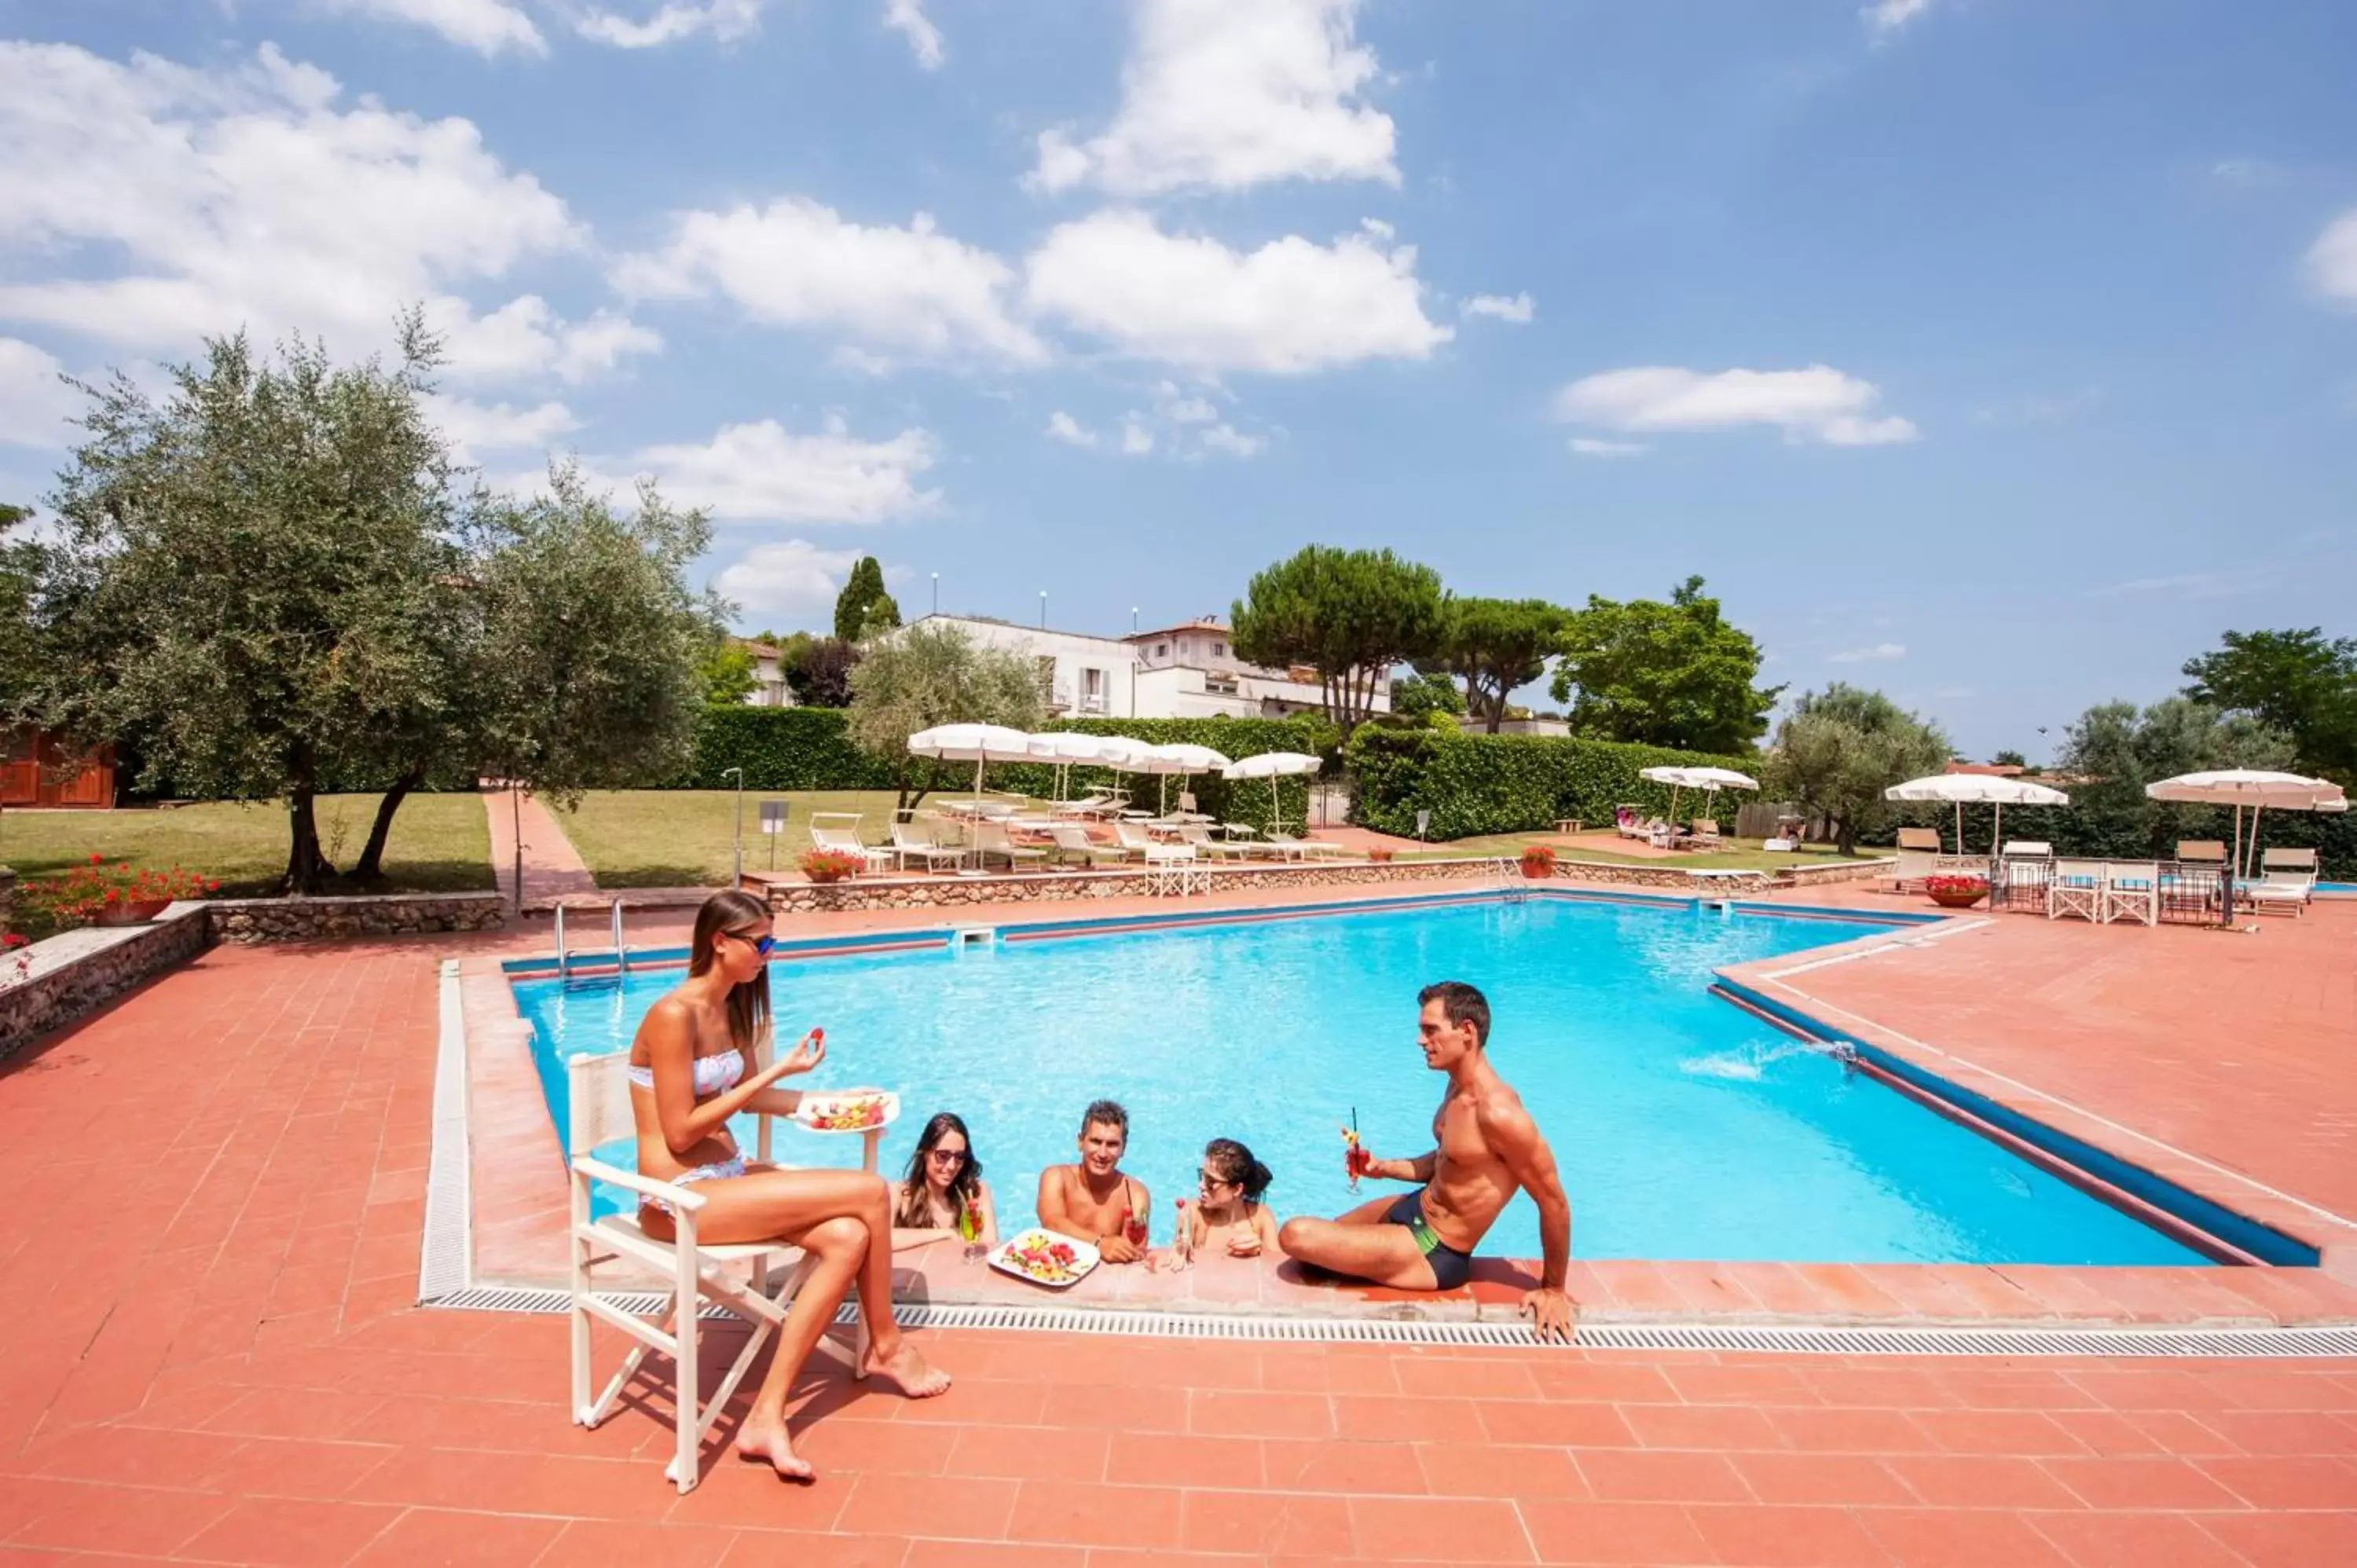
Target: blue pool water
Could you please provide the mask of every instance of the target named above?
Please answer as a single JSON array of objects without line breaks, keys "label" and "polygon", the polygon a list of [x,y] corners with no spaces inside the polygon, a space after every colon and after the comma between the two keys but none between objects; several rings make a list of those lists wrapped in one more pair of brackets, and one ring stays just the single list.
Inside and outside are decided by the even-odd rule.
[{"label": "blue pool water", "polygon": [[[1270,1197],[1280,1214],[1337,1212],[1391,1185],[1348,1191],[1337,1128],[1354,1108],[1369,1146],[1385,1157],[1424,1153],[1444,1080],[1425,1068],[1415,1039],[1415,990],[1436,978],[1470,980],[1492,999],[1495,1066],[1519,1090],[1554,1148],[1573,1205],[1576,1256],[1843,1262],[2201,1263],[2201,1256],[1706,993],[1714,969],[1866,934],[1863,924],[1721,915],[1717,910],[1534,900],[1313,918],[775,964],[771,977],[781,1042],[822,1024],[831,1050],[817,1087],[877,1084],[900,1092],[905,1112],[883,1145],[887,1170],[899,1173],[926,1117],[942,1108],[965,1116],[1006,1224],[1028,1215],[1042,1165],[1072,1158],[1082,1106],[1102,1094],[1124,1101],[1134,1120],[1128,1169],[1154,1190],[1156,1240],[1168,1238],[1172,1197],[1192,1190],[1202,1142],[1217,1134],[1243,1139],[1277,1175]],[[634,972],[623,985],[516,982],[560,1125],[565,1055],[625,1049],[643,1012],[683,972]],[[1480,1251],[1514,1257],[1539,1253],[1535,1208],[1518,1196]],[[780,1129],[788,1163],[856,1165],[858,1141]]]}]

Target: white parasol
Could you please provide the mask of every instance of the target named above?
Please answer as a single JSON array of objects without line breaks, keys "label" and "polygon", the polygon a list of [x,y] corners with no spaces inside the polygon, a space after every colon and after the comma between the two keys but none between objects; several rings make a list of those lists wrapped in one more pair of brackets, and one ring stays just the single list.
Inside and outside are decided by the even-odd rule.
[{"label": "white parasol", "polygon": [[1117,737],[1105,737],[1076,732],[1047,732],[1031,734],[1028,737],[1031,759],[1050,762],[1057,768],[1056,800],[1062,800],[1069,793],[1069,768],[1075,763],[1105,763],[1111,748],[1125,748],[1128,743]]},{"label": "white parasol", "polygon": [[1962,804],[1988,803],[1996,807],[1991,854],[1996,854],[2001,843],[2001,817],[2003,805],[2068,806],[2070,798],[2062,791],[2017,777],[1978,774],[1939,774],[1889,786],[1884,792],[1886,800],[1954,803],[1956,810],[1957,854],[1965,854],[1962,826]]},{"label": "white parasol", "polygon": [[1677,793],[1682,788],[1694,788],[1713,793],[1721,789],[1760,789],[1760,786],[1755,779],[1734,770],[1709,766],[1691,767],[1670,765],[1659,765],[1641,769],[1639,777],[1652,781],[1672,783],[1673,792],[1670,819],[1674,822]]},{"label": "white parasol", "polygon": [[[1157,765],[1142,770],[1167,777],[1175,774],[1184,779],[1194,774],[1219,772],[1230,766],[1231,758],[1211,747],[1181,741],[1146,747],[1146,753]],[[1158,784],[1157,808],[1168,804]]]},{"label": "white parasol", "polygon": [[2233,862],[2237,876],[2249,876],[2244,847],[2242,809],[2252,808],[2250,846],[2255,852],[2259,811],[2269,806],[2281,810],[2337,811],[2348,809],[2343,787],[2324,779],[2287,773],[2255,769],[2226,769],[2188,773],[2148,785],[2146,791],[2149,798],[2169,802],[2226,805],[2235,808],[2234,858]]},{"label": "white parasol", "polygon": [[1277,779],[1290,776],[1315,776],[1322,768],[1322,759],[1315,755],[1278,751],[1254,755],[1231,763],[1222,770],[1224,777],[1231,779],[1267,777],[1272,789],[1272,832],[1283,827],[1279,812]]},{"label": "white parasol", "polygon": [[910,736],[906,744],[910,754],[942,760],[972,760],[975,763],[974,793],[977,806],[983,794],[983,768],[989,762],[1023,762],[1035,759],[1029,745],[1033,737],[1021,731],[1004,726],[983,724],[952,724],[933,727]]}]

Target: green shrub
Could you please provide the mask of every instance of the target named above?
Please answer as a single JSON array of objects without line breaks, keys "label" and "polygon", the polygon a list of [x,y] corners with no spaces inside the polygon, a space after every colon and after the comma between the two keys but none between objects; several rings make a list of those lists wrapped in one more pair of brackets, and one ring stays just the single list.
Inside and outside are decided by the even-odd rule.
[{"label": "green shrub", "polygon": [[[746,788],[758,790],[892,789],[891,769],[859,750],[848,739],[845,709],[715,706],[704,714],[692,769],[675,787],[722,789],[736,783],[724,770],[742,766]],[[1092,734],[1125,736],[1152,744],[1190,743],[1208,746],[1233,758],[1275,750],[1304,752],[1327,757],[1326,778],[1340,775],[1335,729],[1313,718],[1271,719],[1216,717],[1200,719],[1064,720],[1049,727]],[[1245,822],[1265,831],[1271,824],[1269,783],[1197,776],[1189,784],[1201,811],[1220,820]],[[1048,764],[992,765],[985,779],[990,788],[1045,798],[1055,788],[1055,769]],[[1074,766],[1070,786],[1077,795],[1094,784],[1120,782],[1143,804],[1157,798],[1157,781],[1153,776],[1116,776],[1103,768]],[[1295,777],[1277,780],[1277,798],[1286,824],[1297,830],[1307,817],[1308,782]],[[931,788],[952,792],[971,783],[972,765],[939,764]],[[1172,778],[1168,790],[1175,809],[1178,780]]]},{"label": "green shrub", "polygon": [[[1437,730],[1361,726],[1345,752],[1357,783],[1352,820],[1363,826],[1395,834],[1415,835],[1417,811],[1432,812],[1427,836],[1437,841],[1546,829],[1560,818],[1609,824],[1616,805],[1631,802],[1664,814],[1673,803],[1671,788],[1639,779],[1639,769],[1655,765],[1711,765],[1757,772],[1757,759],[1703,756],[1642,746],[1561,737],[1446,734]],[[1679,800],[1700,807],[1700,797],[1687,789]]]},{"label": "green shrub", "polygon": [[877,789],[892,788],[891,771],[860,751],[847,737],[845,710],[811,707],[773,708],[740,705],[708,707],[702,715],[691,769],[677,788],[726,789],[737,783],[724,770],[741,766],[746,789],[768,790]]}]

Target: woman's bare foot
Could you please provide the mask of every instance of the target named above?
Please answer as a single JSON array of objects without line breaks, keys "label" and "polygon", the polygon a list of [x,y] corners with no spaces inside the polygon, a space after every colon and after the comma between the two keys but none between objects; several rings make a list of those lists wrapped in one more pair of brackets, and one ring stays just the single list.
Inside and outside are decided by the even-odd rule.
[{"label": "woman's bare foot", "polygon": [[861,1378],[879,1375],[890,1380],[905,1397],[921,1400],[946,1392],[952,1383],[949,1375],[931,1366],[905,1337],[890,1356],[879,1358],[872,1345],[863,1359],[860,1369]]},{"label": "woman's bare foot", "polygon": [[784,1421],[757,1423],[749,1418],[737,1434],[734,1449],[739,1460],[770,1464],[781,1478],[808,1482],[816,1480],[815,1468],[794,1454]]}]

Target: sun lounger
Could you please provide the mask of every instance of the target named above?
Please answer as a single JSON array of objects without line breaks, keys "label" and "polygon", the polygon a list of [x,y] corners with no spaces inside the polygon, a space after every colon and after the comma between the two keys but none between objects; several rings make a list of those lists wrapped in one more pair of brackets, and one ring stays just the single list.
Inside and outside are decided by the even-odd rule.
[{"label": "sun lounger", "polygon": [[2255,911],[2289,909],[2295,916],[2301,916],[2311,900],[2316,881],[2317,852],[2312,849],[2269,849],[2263,853],[2261,878],[2242,884],[2237,889]]},{"label": "sun lounger", "polygon": [[2176,857],[2179,862],[2193,865],[2223,865],[2227,855],[2227,845],[2222,841],[2179,841],[2176,846]]},{"label": "sun lounger", "polygon": [[927,871],[956,866],[967,853],[963,847],[943,843],[936,836],[933,818],[906,821],[897,817],[890,825],[891,849],[897,869],[904,869],[910,859],[920,860]]},{"label": "sun lounger", "polygon": [[1149,834],[1140,823],[1125,817],[1112,823],[1117,847],[1125,858],[1150,859],[1153,851],[1163,846]]},{"label": "sun lounger", "polygon": [[1014,871],[1042,863],[1047,859],[1049,852],[1042,848],[1016,844],[1004,822],[985,819],[975,822],[974,830],[976,857],[985,865],[994,856],[1005,859]]},{"label": "sun lounger", "polygon": [[1893,889],[1901,892],[1911,885],[1921,885],[1926,877],[1942,874],[1944,856],[1940,837],[1936,830],[1925,828],[1900,828],[1897,836],[1897,864],[1893,873]]},{"label": "sun lounger", "polygon": [[1075,856],[1084,865],[1092,866],[1103,863],[1119,863],[1126,858],[1126,852],[1116,846],[1099,844],[1089,838],[1086,830],[1073,822],[1057,822],[1047,829],[1054,846],[1049,854],[1060,861]]},{"label": "sun lounger", "polygon": [[816,813],[810,819],[809,836],[813,848],[856,856],[862,860],[864,871],[894,870],[899,857],[895,849],[866,845],[858,837],[857,827],[861,818],[856,813]]},{"label": "sun lounger", "polygon": [[1350,855],[1356,853],[1345,846],[1295,836],[1289,832],[1273,829],[1268,836],[1269,843],[1297,856],[1322,855]]},{"label": "sun lounger", "polygon": [[1706,821],[1694,822],[1686,840],[1686,847],[1701,850],[1717,850],[1726,847],[1717,821]]}]

